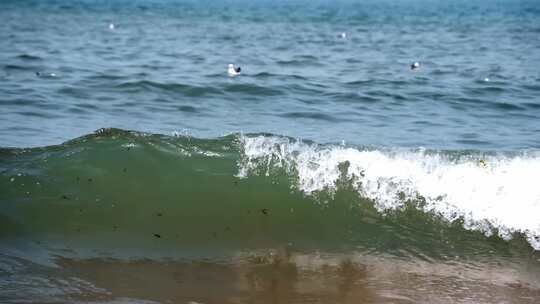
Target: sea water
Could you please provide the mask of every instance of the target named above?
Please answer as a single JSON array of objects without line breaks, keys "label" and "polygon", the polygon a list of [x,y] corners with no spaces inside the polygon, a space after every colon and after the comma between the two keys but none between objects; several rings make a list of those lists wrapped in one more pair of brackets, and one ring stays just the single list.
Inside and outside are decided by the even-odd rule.
[{"label": "sea water", "polygon": [[[0,1],[0,263],[0,302],[53,303],[447,303],[494,302],[537,303],[540,297],[540,6],[537,1],[445,1],[413,0],[391,1],[139,1],[33,1]],[[226,71],[230,63],[241,67],[241,74],[231,78]]]}]

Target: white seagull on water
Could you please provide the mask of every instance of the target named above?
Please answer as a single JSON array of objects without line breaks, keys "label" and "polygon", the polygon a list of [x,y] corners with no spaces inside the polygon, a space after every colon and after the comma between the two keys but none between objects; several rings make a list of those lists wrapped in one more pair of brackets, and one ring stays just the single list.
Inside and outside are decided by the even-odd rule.
[{"label": "white seagull on water", "polygon": [[239,67],[235,67],[233,64],[229,64],[228,67],[228,72],[229,76],[235,76],[240,74],[241,72],[241,68]]}]

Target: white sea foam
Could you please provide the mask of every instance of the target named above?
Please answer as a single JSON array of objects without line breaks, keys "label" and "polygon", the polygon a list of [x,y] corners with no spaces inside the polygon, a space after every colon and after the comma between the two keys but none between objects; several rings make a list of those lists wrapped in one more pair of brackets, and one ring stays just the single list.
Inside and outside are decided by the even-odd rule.
[{"label": "white sea foam", "polygon": [[418,206],[425,211],[439,214],[451,221],[463,217],[465,228],[483,231],[489,236],[495,227],[502,238],[510,239],[515,232],[523,233],[533,248],[540,251],[540,188],[538,184],[540,177],[540,153],[534,152],[524,153],[518,156],[493,155],[489,156],[473,155],[465,155],[454,157],[444,153],[432,153],[424,151],[393,151],[361,150],[339,146],[321,146],[279,137],[240,137],[244,157],[239,166],[239,176],[244,177],[264,169],[267,175],[278,166],[297,178],[296,187],[308,195],[321,191],[327,191],[331,193],[336,190],[336,182],[343,176],[350,179],[360,196],[373,200],[377,209],[382,212],[402,207],[406,200],[422,197],[426,203]]},{"label": "white sea foam", "polygon": [[139,145],[137,145],[134,143],[128,143],[120,145],[125,148],[134,148],[138,146]]}]

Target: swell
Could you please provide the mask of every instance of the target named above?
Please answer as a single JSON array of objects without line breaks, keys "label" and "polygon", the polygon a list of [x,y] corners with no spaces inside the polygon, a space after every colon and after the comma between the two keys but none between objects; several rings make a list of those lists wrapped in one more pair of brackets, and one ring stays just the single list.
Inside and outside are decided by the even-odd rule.
[{"label": "swell", "polygon": [[222,91],[211,86],[201,86],[189,85],[177,83],[165,83],[143,80],[139,81],[135,81],[125,82],[119,84],[114,87],[122,91],[134,92],[159,91],[173,93],[180,93],[186,96],[193,97],[197,97],[209,95],[218,95],[222,94]]},{"label": "swell", "polygon": [[201,139],[150,134],[114,129],[103,129],[57,146],[29,149],[0,149],[0,217],[3,240],[38,241],[58,250],[66,246],[79,253],[130,256],[223,254],[240,250],[288,247],[308,251],[346,251],[363,249],[399,256],[412,256],[422,259],[440,259],[449,255],[463,255],[472,259],[488,257],[493,254],[527,256],[531,247],[538,249],[539,194],[533,184],[537,178],[540,156],[534,151],[510,154],[498,152],[406,150],[324,145],[266,134],[232,135],[215,139]]},{"label": "swell", "polygon": [[33,55],[27,54],[19,54],[21,55],[17,55],[15,58],[25,61],[39,61],[44,60],[41,57]]},{"label": "swell", "polygon": [[281,90],[251,83],[220,83],[210,86],[202,86],[177,83],[166,83],[144,80],[132,81],[120,83],[114,86],[114,89],[132,93],[139,92],[146,92],[153,91],[167,93],[179,93],[191,97],[216,96],[222,96],[228,93],[249,95],[254,96],[276,96],[285,94]]}]

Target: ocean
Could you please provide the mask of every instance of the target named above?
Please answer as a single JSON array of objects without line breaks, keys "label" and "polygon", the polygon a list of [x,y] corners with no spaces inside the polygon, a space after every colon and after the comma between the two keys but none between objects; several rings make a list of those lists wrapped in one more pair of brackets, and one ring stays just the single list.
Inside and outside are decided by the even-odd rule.
[{"label": "ocean", "polygon": [[[531,0],[449,0],[335,0],[213,0],[113,0],[0,0],[0,233],[0,303],[540,303],[540,35],[540,2]],[[229,63],[242,68],[239,76],[226,73]]]}]

